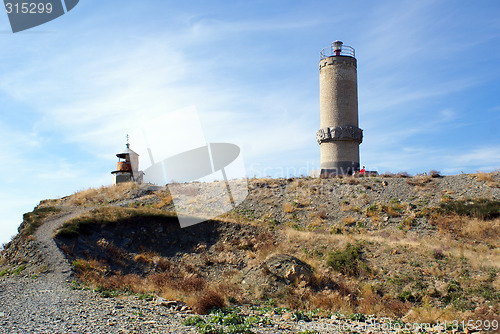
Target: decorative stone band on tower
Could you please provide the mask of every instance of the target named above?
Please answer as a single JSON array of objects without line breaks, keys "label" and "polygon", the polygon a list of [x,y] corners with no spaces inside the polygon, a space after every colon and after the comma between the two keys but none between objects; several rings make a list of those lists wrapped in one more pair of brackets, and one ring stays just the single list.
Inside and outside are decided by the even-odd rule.
[{"label": "decorative stone band on tower", "polygon": [[320,145],[321,163],[321,175],[352,174],[360,170],[359,146],[363,137],[363,132],[358,126],[357,76],[357,64],[354,48],[344,45],[341,41],[336,41],[329,47],[322,50],[319,66],[320,72],[320,129],[316,134],[317,140]]}]

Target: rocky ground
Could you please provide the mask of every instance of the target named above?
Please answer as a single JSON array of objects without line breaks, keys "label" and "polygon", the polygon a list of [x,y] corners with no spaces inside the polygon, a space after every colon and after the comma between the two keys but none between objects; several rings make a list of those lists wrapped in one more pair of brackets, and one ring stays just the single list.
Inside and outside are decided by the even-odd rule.
[{"label": "rocky ground", "polygon": [[[195,313],[184,303],[159,296],[129,293],[122,293],[112,298],[79,283],[69,262],[83,257],[100,259],[108,263],[107,275],[130,272],[156,273],[158,269],[147,262],[135,262],[132,267],[126,264],[139,255],[144,255],[144,245],[148,245],[164,258],[179,265],[188,263],[205,279],[222,284],[227,279],[240,278],[243,289],[253,290],[260,284],[277,291],[294,280],[293,289],[305,289],[319,272],[333,278],[338,289],[338,283],[376,287],[379,293],[392,294],[383,278],[395,281],[414,274],[416,265],[429,274],[412,278],[425,282],[428,289],[447,289],[455,267],[457,280],[466,268],[470,277],[490,274],[493,288],[499,282],[498,235],[462,235],[455,236],[458,243],[463,243],[461,254],[455,256],[452,242],[451,249],[437,243],[443,238],[427,210],[448,201],[483,198],[500,201],[500,173],[440,177],[420,176],[411,178],[393,177],[326,179],[258,179],[249,181],[250,195],[237,209],[223,217],[220,222],[200,224],[185,231],[181,236],[159,225],[123,224],[119,227],[107,225],[74,238],[54,238],[54,233],[63,223],[83,214],[92,214],[103,207],[154,208],[168,212],[174,208],[168,192],[149,187],[135,188],[116,194],[104,190],[71,196],[60,200],[41,202],[38,213],[26,216],[19,233],[3,250],[0,277],[0,333],[202,333],[202,329],[182,324]],[[240,293],[237,313],[246,319],[255,318],[251,328],[254,333],[333,333],[341,332],[362,333],[396,333],[401,327],[412,328],[411,314],[407,314],[406,323],[398,320],[358,313],[323,312],[288,310],[273,304],[251,303],[255,295]],[[346,241],[363,241],[365,261],[375,271],[359,279],[331,272],[325,264],[326,253],[335,246],[345,245]],[[109,264],[109,243],[125,254],[119,263]],[[491,302],[479,296],[474,303],[491,311],[494,319],[498,302]],[[434,324],[426,332],[445,332],[444,328]],[[433,240],[435,245],[419,244],[419,239]],[[448,323],[448,332],[459,328],[460,324]],[[479,253],[485,259],[478,264],[472,262]],[[213,326],[230,332],[227,326],[214,322]],[[206,322],[214,319],[214,315],[201,315]],[[40,225],[31,233],[26,232],[30,227]],[[413,289],[414,281],[403,282]],[[133,235],[147,236],[146,241]],[[425,252],[414,249],[429,247]],[[429,260],[429,251],[436,257]],[[362,299],[368,296],[357,292]],[[208,324],[205,333],[211,333]]]}]

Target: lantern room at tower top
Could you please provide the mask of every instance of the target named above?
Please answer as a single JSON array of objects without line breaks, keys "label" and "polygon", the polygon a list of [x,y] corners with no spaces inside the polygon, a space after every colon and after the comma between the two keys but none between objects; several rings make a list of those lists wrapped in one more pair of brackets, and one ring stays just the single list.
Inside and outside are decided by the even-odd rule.
[{"label": "lantern room at tower top", "polygon": [[340,41],[334,41],[330,46],[325,48],[320,51],[320,60],[333,56],[349,56],[355,58],[355,50],[353,47],[345,45]]}]

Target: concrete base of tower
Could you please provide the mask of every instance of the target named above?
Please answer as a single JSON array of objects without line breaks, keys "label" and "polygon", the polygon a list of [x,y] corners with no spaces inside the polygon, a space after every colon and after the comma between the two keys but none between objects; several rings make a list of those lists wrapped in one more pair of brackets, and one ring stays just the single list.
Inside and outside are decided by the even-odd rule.
[{"label": "concrete base of tower", "polygon": [[351,161],[338,161],[336,162],[328,163],[321,166],[320,176],[327,176],[348,175],[352,175],[360,171],[360,166],[359,162]]}]

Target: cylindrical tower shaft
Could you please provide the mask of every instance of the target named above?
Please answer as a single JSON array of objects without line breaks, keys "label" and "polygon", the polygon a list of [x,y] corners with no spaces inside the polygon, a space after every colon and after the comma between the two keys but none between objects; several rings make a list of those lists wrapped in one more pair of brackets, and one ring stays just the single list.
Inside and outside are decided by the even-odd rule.
[{"label": "cylindrical tower shaft", "polygon": [[354,56],[354,49],[348,47],[337,41],[332,44],[331,51],[327,56],[324,49],[321,54],[322,58],[319,65],[320,69],[320,128],[317,132],[317,140],[320,145],[321,161],[321,174],[351,174],[359,170],[359,145],[362,141],[362,130],[358,128],[357,76],[357,62]]}]

